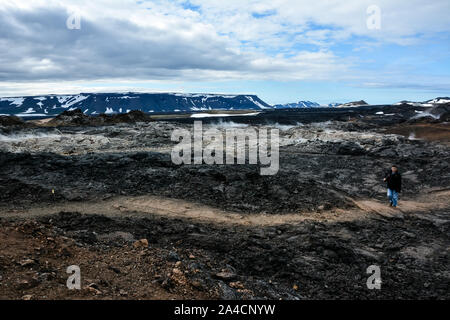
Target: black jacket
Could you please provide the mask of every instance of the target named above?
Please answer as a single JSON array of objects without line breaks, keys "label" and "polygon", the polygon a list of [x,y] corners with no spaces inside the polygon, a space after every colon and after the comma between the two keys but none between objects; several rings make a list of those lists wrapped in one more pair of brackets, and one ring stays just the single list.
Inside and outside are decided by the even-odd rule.
[{"label": "black jacket", "polygon": [[397,170],[396,174],[391,171],[389,171],[386,176],[385,179],[386,177],[387,188],[394,190],[398,192],[401,192],[401,187],[402,181],[400,173],[399,174]]}]

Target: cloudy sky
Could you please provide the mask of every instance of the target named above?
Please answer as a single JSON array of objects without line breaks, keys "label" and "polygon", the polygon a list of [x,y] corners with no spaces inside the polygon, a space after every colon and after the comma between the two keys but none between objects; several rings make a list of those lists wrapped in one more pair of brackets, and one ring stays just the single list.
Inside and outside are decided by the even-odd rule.
[{"label": "cloudy sky", "polygon": [[405,99],[421,101],[439,96],[450,96],[450,0],[421,1],[415,0],[348,0],[344,1],[324,0],[171,0],[0,0],[0,97],[30,94],[127,91],[238,93],[255,93],[269,103],[284,103],[302,100],[312,100],[320,103],[341,102],[364,99],[370,103],[389,103]]}]

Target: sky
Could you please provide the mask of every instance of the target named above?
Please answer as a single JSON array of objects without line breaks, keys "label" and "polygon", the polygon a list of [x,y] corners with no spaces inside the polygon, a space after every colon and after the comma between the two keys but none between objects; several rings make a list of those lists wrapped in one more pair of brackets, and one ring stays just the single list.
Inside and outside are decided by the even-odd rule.
[{"label": "sky", "polygon": [[174,92],[256,94],[269,104],[288,103],[304,100],[313,101],[323,104],[334,102],[343,103],[362,99],[372,104],[391,103],[403,100],[422,101],[441,96],[450,96],[450,1],[388,0],[314,0],[147,0],[0,0],[0,96],[14,96],[90,92]]}]

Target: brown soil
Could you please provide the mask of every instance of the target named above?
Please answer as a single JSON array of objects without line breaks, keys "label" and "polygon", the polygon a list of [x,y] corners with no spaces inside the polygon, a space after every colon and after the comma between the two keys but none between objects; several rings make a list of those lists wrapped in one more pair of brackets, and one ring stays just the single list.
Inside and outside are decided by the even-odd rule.
[{"label": "brown soil", "polygon": [[[162,249],[150,247],[146,248],[136,248],[132,245],[126,245],[119,247],[90,248],[76,244],[74,240],[57,234],[36,221],[3,223],[0,227],[0,299],[139,299],[206,299],[215,297],[203,292],[198,291],[186,280],[185,271],[185,266],[167,262],[165,258],[166,252]],[[82,271],[82,290],[69,290],[65,284],[69,275],[65,273],[67,267],[74,264],[78,265]]]},{"label": "brown soil", "polygon": [[403,135],[408,138],[423,139],[423,140],[443,142],[450,145],[450,125],[447,123],[441,123],[439,124],[403,124],[389,128],[386,133]]},{"label": "brown soil", "polygon": [[[244,215],[181,200],[160,198],[152,196],[130,197],[119,197],[99,202],[71,202],[45,207],[34,207],[27,209],[1,212],[3,219],[0,228],[0,299],[212,299],[223,298],[223,293],[213,288],[207,288],[195,278],[200,271],[194,267],[197,262],[215,268],[210,263],[209,252],[199,249],[189,243],[189,234],[179,235],[182,240],[167,243],[163,246],[150,242],[149,247],[136,247],[134,236],[126,230],[100,234],[96,237],[105,241],[89,246],[87,240],[81,241],[78,232],[61,234],[61,230],[53,225],[59,212],[78,212],[88,216],[100,215],[114,219],[135,219],[137,226],[142,218],[155,222],[165,218],[170,225],[179,224],[188,225],[197,224],[213,235],[216,228],[231,230],[236,227],[243,226],[257,233],[264,232],[265,228],[289,226],[297,228],[311,222],[330,225],[340,223],[344,225],[360,222],[370,226],[370,221],[389,220],[419,219],[439,225],[441,217],[434,214],[450,209],[450,190],[431,190],[426,194],[416,199],[402,199],[398,209],[388,208],[385,203],[372,200],[355,200],[356,209],[344,211],[340,209],[310,213],[301,213],[290,215]],[[82,271],[82,290],[68,290],[66,286],[66,268],[73,264],[78,265]],[[432,253],[436,244],[406,248],[402,251],[420,262]],[[241,293],[244,298],[256,295],[244,281],[229,281],[228,285]],[[339,227],[335,233],[345,241],[355,236],[345,228]],[[60,216],[61,220],[71,226],[70,216]],[[174,254],[180,257],[173,260],[166,258]],[[363,249],[364,254],[370,256],[370,252]],[[105,223],[100,222],[96,223],[99,227]],[[295,288],[299,283],[291,283]],[[327,238],[332,231],[327,231]],[[325,234],[317,237],[324,238]]]}]

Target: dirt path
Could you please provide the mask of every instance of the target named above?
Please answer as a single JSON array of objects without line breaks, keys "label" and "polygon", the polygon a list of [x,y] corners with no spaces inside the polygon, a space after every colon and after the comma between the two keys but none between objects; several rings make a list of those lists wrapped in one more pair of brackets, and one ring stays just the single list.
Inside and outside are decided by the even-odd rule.
[{"label": "dirt path", "polygon": [[22,218],[27,218],[48,215],[63,211],[68,212],[78,212],[84,214],[99,214],[111,217],[128,217],[141,218],[147,215],[156,215],[174,218],[181,218],[195,221],[219,224],[254,226],[266,226],[286,224],[304,221],[326,221],[330,222],[349,221],[376,217],[393,218],[397,217],[401,218],[407,215],[417,215],[422,218],[437,221],[442,218],[434,215],[434,210],[442,212],[442,209],[450,208],[450,190],[437,191],[432,190],[414,199],[402,199],[398,208],[394,209],[387,206],[386,202],[369,199],[353,199],[357,208],[349,210],[337,209],[315,212],[300,212],[296,214],[242,214],[223,210],[209,206],[177,199],[166,198],[154,196],[122,196],[100,201],[60,203],[48,206],[38,206],[23,210],[15,210],[3,212],[1,217]]}]

